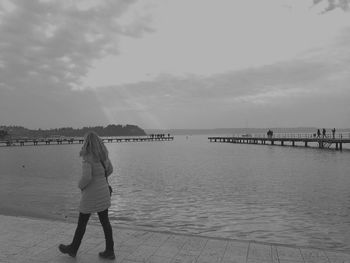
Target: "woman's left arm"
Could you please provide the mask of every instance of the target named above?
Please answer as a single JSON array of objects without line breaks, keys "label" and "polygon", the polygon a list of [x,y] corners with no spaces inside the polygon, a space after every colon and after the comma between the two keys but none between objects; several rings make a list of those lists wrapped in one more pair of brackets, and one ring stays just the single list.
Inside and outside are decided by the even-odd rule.
[{"label": "woman's left arm", "polygon": [[92,178],[92,171],[91,164],[89,162],[85,161],[83,161],[82,170],[82,176],[79,181],[78,186],[83,191],[90,182]]},{"label": "woman's left arm", "polygon": [[113,172],[113,167],[109,159],[107,159],[105,163],[106,171],[106,175],[107,177],[111,175]]}]

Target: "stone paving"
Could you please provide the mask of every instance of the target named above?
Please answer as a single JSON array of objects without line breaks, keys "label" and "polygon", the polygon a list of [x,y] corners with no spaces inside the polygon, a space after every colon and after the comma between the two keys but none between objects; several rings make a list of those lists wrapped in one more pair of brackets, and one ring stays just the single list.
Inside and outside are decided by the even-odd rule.
[{"label": "stone paving", "polygon": [[106,262],[129,263],[141,262],[150,263],[269,263],[350,263],[350,254],[313,249],[270,244],[265,244],[224,239],[209,238],[197,236],[191,236],[122,228],[114,228],[115,250],[117,257],[115,261],[99,259],[98,252],[104,251],[104,239],[102,227],[89,223],[81,246],[76,258],[72,258],[59,252],[57,247],[61,243],[66,244],[70,242],[74,233],[76,224],[42,219],[33,219],[0,215],[0,263],[25,263],[30,262],[37,263],[48,262],[52,263],[73,262]]}]

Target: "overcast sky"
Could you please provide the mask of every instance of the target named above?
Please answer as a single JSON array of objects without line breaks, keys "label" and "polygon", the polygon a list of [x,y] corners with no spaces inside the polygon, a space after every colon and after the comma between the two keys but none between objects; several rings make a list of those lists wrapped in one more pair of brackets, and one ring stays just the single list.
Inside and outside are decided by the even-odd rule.
[{"label": "overcast sky", "polygon": [[348,0],[177,0],[81,0],[0,0],[0,125],[18,125],[36,129],[41,128],[78,127],[113,124],[134,124],[144,128],[292,127],[301,126],[330,127],[350,127],[350,15]]}]

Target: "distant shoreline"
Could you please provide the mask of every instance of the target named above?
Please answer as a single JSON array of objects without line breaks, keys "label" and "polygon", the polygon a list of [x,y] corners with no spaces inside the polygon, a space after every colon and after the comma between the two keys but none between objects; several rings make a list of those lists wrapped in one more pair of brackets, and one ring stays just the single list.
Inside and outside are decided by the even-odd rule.
[{"label": "distant shoreline", "polygon": [[83,137],[87,132],[92,131],[96,132],[100,136],[142,136],[146,135],[145,131],[141,128],[135,125],[116,125],[112,124],[105,127],[101,126],[89,127],[85,127],[77,129],[70,127],[59,128],[46,130],[38,129],[39,130],[28,129],[24,127],[20,126],[0,126],[0,138],[21,137],[40,138],[55,137],[59,136],[68,137]]}]

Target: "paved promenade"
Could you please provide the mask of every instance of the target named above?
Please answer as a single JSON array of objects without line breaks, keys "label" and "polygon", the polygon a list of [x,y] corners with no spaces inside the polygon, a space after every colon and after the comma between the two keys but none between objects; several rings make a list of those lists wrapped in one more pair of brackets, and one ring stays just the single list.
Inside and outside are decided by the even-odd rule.
[{"label": "paved promenade", "polygon": [[70,242],[75,230],[75,224],[41,219],[33,219],[0,215],[0,263],[17,263],[31,262],[35,263],[50,262],[82,262],[86,263],[105,262],[130,263],[140,262],[153,263],[269,263],[333,263],[350,262],[350,254],[339,253],[315,249],[300,248],[251,242],[241,242],[232,240],[209,238],[194,236],[179,235],[121,228],[114,228],[116,261],[98,259],[98,252],[104,251],[104,240],[102,227],[98,225],[88,224],[87,230],[80,249],[75,259],[60,253],[57,248],[60,243],[66,244]]}]

